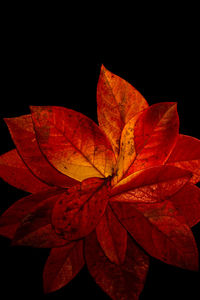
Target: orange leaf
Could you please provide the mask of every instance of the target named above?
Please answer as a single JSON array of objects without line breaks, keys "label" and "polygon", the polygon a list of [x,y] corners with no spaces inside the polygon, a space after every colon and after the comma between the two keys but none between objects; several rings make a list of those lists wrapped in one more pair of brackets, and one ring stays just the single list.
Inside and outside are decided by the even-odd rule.
[{"label": "orange leaf", "polygon": [[169,199],[180,214],[184,216],[188,225],[191,227],[197,224],[200,220],[200,189],[196,186],[192,184],[188,183],[187,183],[184,187],[170,198]]},{"label": "orange leaf", "polygon": [[96,226],[103,214],[106,208],[108,201],[108,184],[105,180],[98,178],[91,178],[85,180],[81,183],[68,190],[69,194],[58,200],[56,203],[52,212],[52,223],[55,228],[56,232],[63,235],[66,240],[70,241],[82,238],[91,232]]},{"label": "orange leaf", "polygon": [[192,176],[191,180],[192,183],[196,183],[200,181],[200,140],[197,139],[192,137],[183,135],[179,135],[177,142],[167,162],[167,164],[173,165],[191,171],[193,174],[193,178]]},{"label": "orange leaf", "polygon": [[60,194],[63,191],[56,189],[58,188],[51,188],[51,189],[41,192],[27,196],[17,201],[0,216],[0,234],[11,239],[15,236],[14,235],[22,220],[39,206],[45,202],[46,200],[54,195]]},{"label": "orange leaf", "polygon": [[36,178],[30,171],[23,162],[15,149],[14,149],[0,156],[0,177],[5,181],[11,185],[19,189],[32,193],[38,192],[49,189],[50,187]]},{"label": "orange leaf", "polygon": [[113,165],[115,162],[114,155],[110,144],[106,137],[96,124],[90,119],[80,113],[74,111],[66,108],[56,107],[32,107],[32,115],[37,135],[37,139],[42,151],[50,162],[61,172],[77,180],[81,181],[90,177],[106,177],[112,174]]},{"label": "orange leaf", "polygon": [[130,237],[128,237],[127,244],[127,251],[125,260],[123,264],[119,265],[114,264],[110,262],[108,258],[106,257],[97,240],[95,233],[94,232],[86,238],[85,247],[85,254],[87,266],[90,273],[98,285],[114,300],[125,299],[129,299],[138,300],[140,294],[143,288],[145,282],[146,276],[149,266],[149,261],[148,257],[134,242]]},{"label": "orange leaf", "polygon": [[98,224],[96,228],[96,232],[98,240],[105,254],[110,260],[112,262],[116,264],[121,264],[124,262],[127,246],[127,232],[122,225],[121,225],[109,206],[108,206],[103,216]]},{"label": "orange leaf", "polygon": [[43,284],[45,293],[49,293],[57,290],[61,288],[67,284],[77,275],[84,265],[83,248],[83,241],[79,241],[77,242],[73,242],[63,247],[55,248],[52,249],[48,258],[45,265],[43,275]]},{"label": "orange leaf", "polygon": [[109,71],[102,65],[99,79],[97,89],[98,120],[101,128],[105,133],[108,137],[111,143],[116,156],[117,158],[119,151],[119,146],[120,142],[121,132],[124,126],[134,115],[148,107],[147,103],[143,96],[131,85],[126,81],[114,74]]},{"label": "orange leaf", "polygon": [[170,201],[165,201],[160,203],[146,204],[148,203],[135,205],[127,203],[113,203],[112,206],[120,221],[134,238],[138,244],[139,244],[152,256],[165,262],[166,263],[191,270],[198,270],[198,252],[194,237],[189,227],[185,223],[184,217],[180,217],[176,210]]},{"label": "orange leaf", "polygon": [[186,170],[171,166],[159,166],[155,167],[149,168],[145,170],[139,171],[129,176],[122,180],[116,185],[115,185],[111,191],[112,196],[111,201],[127,202],[131,203],[143,202],[150,203],[162,201],[169,197],[175,193],[179,190],[191,179],[192,173]]},{"label": "orange leaf", "polygon": [[179,122],[176,103],[159,103],[152,106],[137,115],[128,122],[125,126],[122,133],[119,158],[116,167],[116,175],[112,182],[115,184],[120,180],[140,170],[150,167],[162,164],[164,163],[170,154],[178,136]]},{"label": "orange leaf", "polygon": [[63,187],[69,187],[75,184],[76,180],[66,176],[67,175],[62,174],[57,170],[47,161],[43,155],[40,150],[35,136],[35,132],[33,126],[31,115],[25,115],[15,118],[4,119],[8,127],[13,140],[24,162],[34,175],[38,177],[42,181],[49,185],[53,185]]}]

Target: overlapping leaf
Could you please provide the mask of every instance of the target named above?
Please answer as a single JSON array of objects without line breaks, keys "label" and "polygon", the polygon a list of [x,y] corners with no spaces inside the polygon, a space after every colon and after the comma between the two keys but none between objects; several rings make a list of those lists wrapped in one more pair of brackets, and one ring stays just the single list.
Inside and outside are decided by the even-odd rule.
[{"label": "overlapping leaf", "polygon": [[6,119],[5,120],[11,134],[13,140],[24,162],[32,172],[37,177],[42,181],[50,185],[54,185],[63,187],[67,187],[71,186],[77,182],[75,180],[62,174],[51,165],[45,158],[42,154],[40,150],[35,136],[35,132],[33,126],[31,115],[24,115],[19,117]]},{"label": "overlapping leaf", "polygon": [[192,137],[183,135],[179,135],[176,145],[167,162],[167,164],[173,165],[190,171],[193,173],[193,177],[191,179],[191,183],[196,183],[200,181],[200,140],[197,139]]},{"label": "overlapping leaf", "polygon": [[84,265],[83,248],[83,240],[77,242],[73,242],[63,247],[55,248],[52,249],[44,267],[43,278],[44,292],[47,293],[55,291],[59,289],[69,283],[78,273]]},{"label": "overlapping leaf", "polygon": [[19,189],[32,193],[34,193],[49,189],[49,186],[38,179],[32,174],[23,162],[15,149],[14,149],[0,156],[0,177],[11,185]]},{"label": "overlapping leaf", "polygon": [[110,260],[112,262],[119,265],[123,263],[125,258],[127,246],[127,232],[124,228],[120,223],[112,211],[112,209],[108,206],[103,216],[98,224],[96,228],[96,232],[98,240],[105,254]]},{"label": "overlapping leaf", "polygon": [[148,203],[142,204],[116,203],[112,203],[112,207],[122,223],[128,231],[134,238],[150,255],[167,263],[183,268],[191,270],[198,270],[198,250],[192,233],[189,227],[185,223],[184,218],[180,216],[170,201],[165,201],[160,203],[146,204]]},{"label": "overlapping leaf", "polygon": [[39,207],[47,200],[52,197],[52,196],[61,194],[62,192],[63,191],[56,188],[51,188],[51,189],[41,192],[30,195],[23,198],[14,203],[14,204],[1,215],[0,220],[0,234],[4,236],[13,239],[14,235],[22,220],[33,211],[34,211]]},{"label": "overlapping leaf", "polygon": [[151,106],[131,119],[124,128],[122,133],[119,158],[116,167],[116,175],[113,181],[115,184],[120,180],[140,170],[161,164],[165,162],[172,150],[178,136],[179,122],[176,103],[159,103]]},{"label": "overlapping leaf", "polygon": [[0,176],[13,186],[35,194],[25,197],[12,205],[0,218],[0,234],[13,239],[12,245],[23,245],[35,247],[48,247],[53,248],[46,263],[43,276],[45,293],[55,291],[71,281],[83,266],[83,239],[85,239],[85,256],[89,272],[104,291],[114,300],[125,299],[137,299],[143,288],[149,264],[148,256],[143,252],[142,248],[150,255],[169,264],[192,270],[198,270],[198,253],[196,244],[190,228],[200,221],[200,189],[195,185],[200,179],[200,141],[189,136],[179,135],[179,122],[176,103],[171,102],[155,104],[149,107],[142,95],[126,81],[115,75],[102,66],[97,91],[97,98],[99,127],[91,120],[82,114],[66,108],[45,106],[31,107],[31,114],[15,118],[5,119],[17,149],[0,156]]},{"label": "overlapping leaf", "polygon": [[180,169],[176,167],[170,166],[159,166],[136,172],[122,180],[116,185],[115,185],[111,191],[112,196],[111,201],[127,202],[131,203],[150,203],[162,201],[176,193],[179,190],[191,179],[192,173],[186,170]]},{"label": "overlapping leaf", "polygon": [[51,212],[54,205],[57,200],[59,201],[59,199],[67,196],[67,192],[62,192],[57,195],[49,197],[43,201],[33,210],[20,222],[20,226],[18,227],[13,239],[13,245],[21,245],[34,247],[45,248],[50,248],[64,246],[67,242],[61,236],[56,233],[52,226],[51,221]]},{"label": "overlapping leaf", "polygon": [[125,260],[123,264],[118,265],[111,263],[105,255],[98,242],[95,233],[93,233],[86,238],[85,247],[85,254],[87,266],[90,273],[97,283],[111,298],[115,300],[122,299],[129,299],[138,300],[139,295],[143,288],[146,276],[148,270],[149,264],[148,256],[136,245],[130,237],[128,239],[128,243],[126,256]]},{"label": "overlapping leaf", "polygon": [[116,156],[117,157],[119,152],[119,148],[121,135],[122,130],[124,126],[134,115],[148,107],[147,103],[143,96],[132,86],[126,81],[114,74],[109,71],[102,65],[99,79],[97,89],[97,108],[98,118],[99,124],[102,130],[106,133],[111,143]]},{"label": "overlapping leaf", "polygon": [[57,201],[54,207],[52,214],[52,223],[55,228],[56,232],[63,235],[65,239],[69,241],[82,238],[91,232],[96,226],[103,214],[106,208],[108,201],[108,186],[107,182],[102,179],[98,178],[91,178],[84,180],[81,184],[77,184],[74,188],[72,188],[68,191],[69,193],[67,197],[62,198]]},{"label": "overlapping leaf", "polygon": [[110,144],[106,137],[96,124],[90,119],[80,113],[74,111],[66,108],[56,107],[32,107],[32,115],[39,145],[42,151],[50,162],[61,172],[77,180],[81,181],[87,178],[94,177],[106,177],[112,174],[113,167],[115,160],[113,152]]}]

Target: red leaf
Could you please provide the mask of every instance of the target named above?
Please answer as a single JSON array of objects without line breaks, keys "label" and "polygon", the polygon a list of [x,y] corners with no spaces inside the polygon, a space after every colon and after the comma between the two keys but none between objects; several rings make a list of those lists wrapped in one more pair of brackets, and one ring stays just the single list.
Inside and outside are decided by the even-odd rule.
[{"label": "red leaf", "polygon": [[83,244],[83,241],[73,242],[63,247],[57,248],[52,249],[48,258],[45,265],[43,275],[43,284],[45,293],[49,293],[57,290],[61,288],[67,284],[77,275],[84,265],[83,248]]},{"label": "red leaf", "polygon": [[167,162],[167,164],[174,165],[181,168],[186,169],[192,172],[193,173],[193,177],[191,178],[191,182],[196,183],[200,180],[200,140],[197,139],[192,137],[183,135],[179,135],[177,142]]},{"label": "red leaf", "polygon": [[166,197],[169,197],[175,193],[180,189],[188,182],[192,175],[191,172],[176,167],[168,166],[161,166],[149,168],[145,170],[139,171],[127,177],[119,182],[111,191],[112,196],[111,201],[128,202],[132,203],[141,202],[151,203],[161,201],[166,199]]},{"label": "red leaf", "polygon": [[169,199],[173,204],[176,209],[180,212],[180,214],[184,216],[188,225],[191,227],[197,224],[200,220],[200,189],[196,186],[192,184],[188,183],[179,191],[170,198]]},{"label": "red leaf", "polygon": [[94,232],[86,238],[85,249],[85,254],[87,266],[89,271],[96,282],[113,300],[125,299],[129,299],[138,300],[139,295],[143,288],[147,273],[149,265],[149,261],[147,256],[134,242],[129,236],[126,257],[124,263],[120,265],[112,264],[105,255],[100,246]]},{"label": "red leaf", "polygon": [[16,202],[0,216],[0,234],[11,239],[13,238],[16,231],[19,226],[21,221],[28,215],[33,211],[37,209],[38,205],[40,207],[45,201],[54,195],[60,194],[61,192],[62,191],[56,188],[52,188],[50,189],[42,192],[27,196],[21,199]]},{"label": "red leaf", "polygon": [[5,120],[8,127],[13,140],[24,162],[31,171],[36,176],[41,180],[46,183],[50,185],[54,185],[62,187],[68,187],[73,185],[77,182],[75,180],[61,173],[57,170],[47,161],[43,155],[40,150],[35,136],[35,132],[33,126],[31,115],[24,115],[19,117],[6,119]]},{"label": "red leaf", "polygon": [[109,71],[102,65],[101,72],[98,83],[97,90],[98,119],[101,129],[105,132],[109,139],[111,143],[116,156],[117,158],[119,151],[119,146],[120,142],[121,132],[124,126],[134,115],[148,107],[147,103],[143,96],[132,86],[126,81],[114,74]]},{"label": "red leaf", "polygon": [[198,252],[193,235],[189,227],[184,222],[184,218],[180,217],[170,201],[165,201],[161,203],[146,204],[139,204],[135,205],[126,203],[113,203],[112,207],[122,223],[138,243],[152,256],[165,262],[166,263],[191,270],[198,270]]},{"label": "red leaf", "polygon": [[67,193],[65,192],[48,198],[44,201],[32,211],[23,219],[15,234],[13,241],[13,245],[19,245],[35,247],[44,248],[50,248],[64,246],[67,242],[63,238],[56,233],[51,224],[51,215],[52,209],[56,201],[60,199],[60,198]]},{"label": "red leaf", "polygon": [[160,165],[164,163],[170,154],[175,144],[178,134],[179,122],[176,103],[159,103],[152,106],[137,115],[128,122],[125,126],[122,133],[120,148],[120,153],[116,167],[116,175],[113,182],[116,183],[123,178],[134,173],[135,172],[146,168]]},{"label": "red leaf", "polygon": [[106,181],[102,179],[98,178],[91,178],[83,181],[83,182],[68,190],[69,194],[58,200],[55,205],[52,214],[52,223],[55,228],[56,232],[63,235],[66,240],[70,241],[82,238],[88,234],[93,231],[103,214],[106,208],[108,201],[108,185]]},{"label": "red leaf", "polygon": [[37,179],[30,171],[23,162],[15,149],[14,149],[0,156],[0,177],[5,181],[11,185],[19,189],[32,193],[34,193],[49,189],[49,186],[42,182]]},{"label": "red leaf", "polygon": [[74,111],[66,108],[46,106],[48,107],[32,107],[32,115],[37,135],[37,139],[42,151],[50,162],[61,172],[77,180],[81,181],[90,177],[106,177],[112,174],[113,165],[115,162],[114,155],[110,144],[106,137],[96,124],[90,119],[80,113]]},{"label": "red leaf", "polygon": [[121,264],[124,262],[127,246],[127,232],[122,225],[121,225],[109,206],[108,206],[103,216],[98,224],[96,228],[96,232],[98,240],[105,254],[110,260],[112,262],[116,264]]}]

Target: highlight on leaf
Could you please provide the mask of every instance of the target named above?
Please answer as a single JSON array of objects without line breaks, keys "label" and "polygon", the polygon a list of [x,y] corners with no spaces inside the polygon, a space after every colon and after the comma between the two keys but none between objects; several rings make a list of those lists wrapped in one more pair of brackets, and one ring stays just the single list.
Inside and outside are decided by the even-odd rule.
[{"label": "highlight on leaf", "polygon": [[129,83],[102,66],[97,88],[97,112],[99,125],[79,112],[64,107],[50,106],[30,106],[30,114],[5,119],[8,128],[16,148],[0,156],[0,178],[17,189],[25,190],[29,195],[13,203],[0,217],[0,235],[11,239],[11,245],[26,246],[51,249],[44,268],[43,277],[44,293],[55,292],[70,282],[78,273],[86,263],[89,272],[96,282],[112,300],[131,299],[138,300],[144,286],[149,266],[149,255],[171,265],[192,271],[198,270],[198,250],[191,228],[200,221],[200,188],[194,184],[200,182],[200,141],[196,138],[184,135],[179,133],[179,119],[177,111],[177,103],[172,102],[160,103],[149,106],[143,96]]}]

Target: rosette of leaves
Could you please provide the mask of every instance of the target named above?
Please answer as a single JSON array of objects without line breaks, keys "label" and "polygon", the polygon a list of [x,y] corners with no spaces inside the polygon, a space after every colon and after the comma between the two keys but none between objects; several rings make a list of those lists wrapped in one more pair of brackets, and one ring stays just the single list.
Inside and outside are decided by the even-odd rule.
[{"label": "rosette of leaves", "polygon": [[149,106],[143,96],[131,85],[102,66],[97,88],[98,125],[82,114],[67,108],[51,106],[30,106],[31,114],[5,120],[16,148],[0,156],[0,176],[7,182],[15,187],[26,191],[31,194],[16,202],[0,216],[0,234],[13,240],[11,244],[35,247],[52,248],[44,269],[43,277],[44,283],[44,292],[48,293],[59,289],[71,281],[85,264],[97,284],[113,299],[138,299],[144,285],[149,266],[149,255],[166,263],[189,270],[198,270],[198,252],[194,237],[190,228],[200,221],[200,189],[195,185],[200,179],[200,140],[179,133],[179,120],[177,110],[177,104],[172,102],[160,103]]}]

